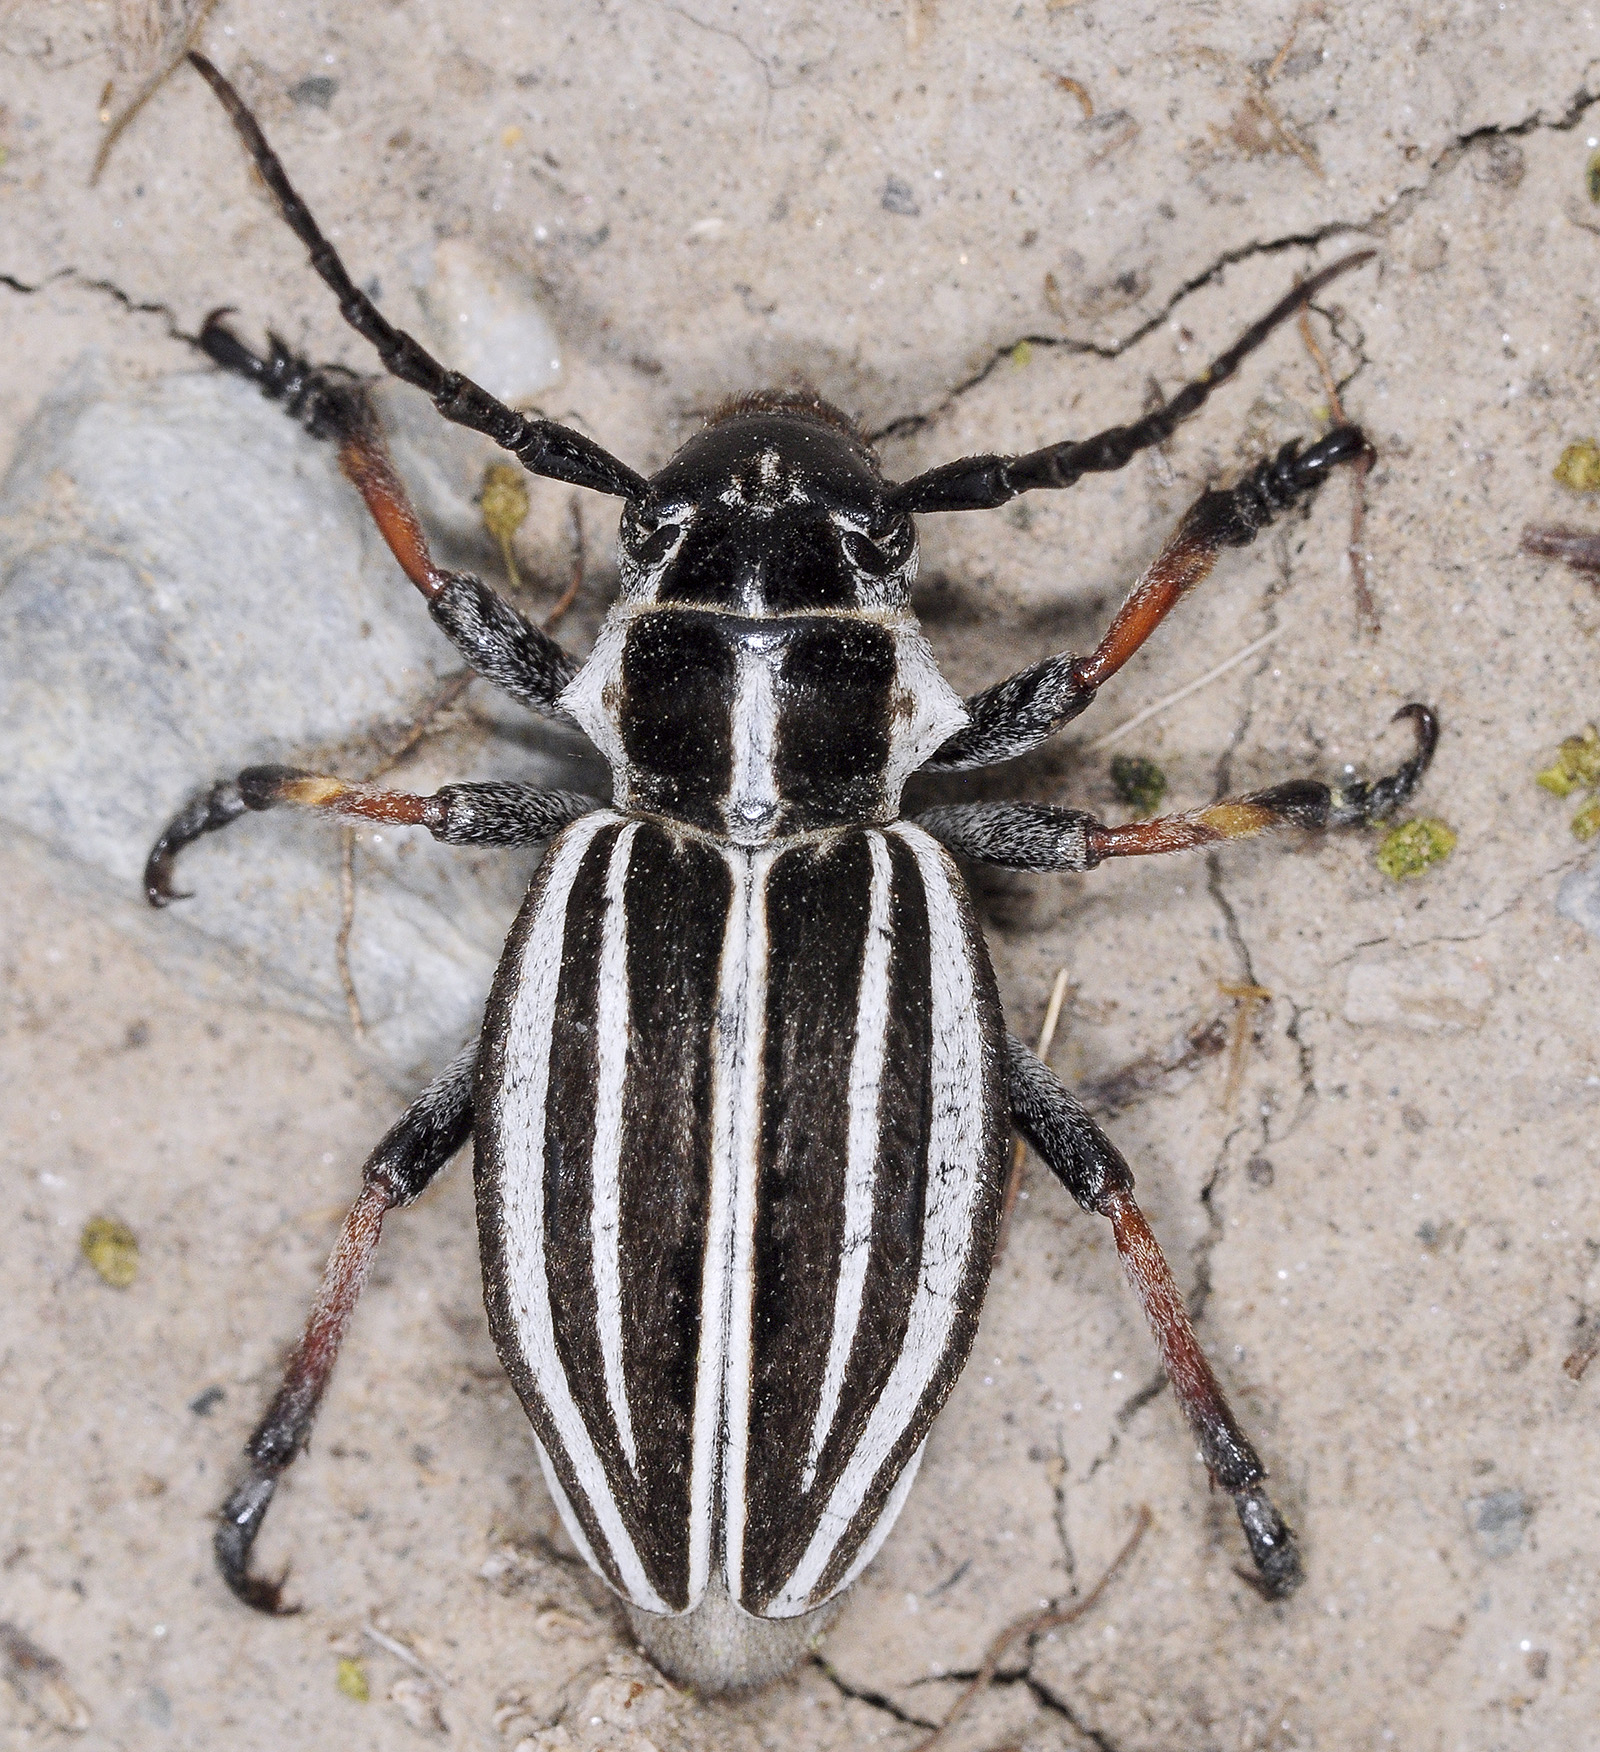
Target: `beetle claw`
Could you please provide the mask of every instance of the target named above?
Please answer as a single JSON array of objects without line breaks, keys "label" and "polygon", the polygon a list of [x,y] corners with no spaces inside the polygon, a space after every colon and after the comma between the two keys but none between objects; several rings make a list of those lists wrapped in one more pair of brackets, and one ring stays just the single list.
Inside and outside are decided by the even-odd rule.
[{"label": "beetle claw", "polygon": [[218,1565],[229,1588],[242,1603],[271,1616],[291,1616],[303,1610],[298,1603],[285,1603],[281,1594],[289,1572],[288,1565],[276,1578],[251,1574],[249,1567],[250,1552],[276,1488],[277,1475],[256,1470],[230,1495],[220,1514],[213,1544]]},{"label": "beetle claw", "polygon": [[1256,1566],[1256,1573],[1237,1572],[1269,1600],[1284,1599],[1298,1588],[1305,1578],[1296,1536],[1263,1489],[1256,1488],[1237,1493],[1235,1505]]}]

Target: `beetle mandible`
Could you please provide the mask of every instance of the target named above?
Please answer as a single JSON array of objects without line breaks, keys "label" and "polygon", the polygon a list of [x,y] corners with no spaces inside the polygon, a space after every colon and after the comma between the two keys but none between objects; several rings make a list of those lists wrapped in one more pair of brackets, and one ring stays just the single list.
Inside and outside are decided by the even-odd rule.
[{"label": "beetle mandible", "polygon": [[338,818],[422,826],[450,845],[550,846],[508,940],[479,1036],[406,1111],[374,1151],[277,1396],[247,1445],[248,1471],[223,1508],[214,1546],[226,1582],[251,1607],[282,1611],[280,1584],[252,1572],[249,1556],[280,1477],[305,1444],[388,1211],[416,1198],[471,1135],[489,1326],[532,1426],[545,1479],[575,1547],[622,1598],[640,1641],[666,1671],[708,1690],[759,1683],[796,1661],[889,1532],[912,1483],[927,1435],[972,1346],[999,1222],[1008,1134],[1015,1124],[1080,1204],[1105,1218],[1213,1482],[1232,1496],[1265,1593],[1288,1594],[1302,1575],[1296,1541],[1203,1353],[1120,1153],[1071,1093],[1005,1029],[986,949],[952,854],[1027,871],[1085,871],[1112,857],[1174,852],[1290,825],[1315,830],[1380,821],[1412,794],[1438,740],[1433,712],[1411,703],[1418,751],[1387,778],[1337,788],[1303,779],[1176,816],[1109,827],[1081,810],[1029,802],[945,806],[902,820],[900,792],[913,771],[979,768],[1031,751],[1083,711],[1226,547],[1244,545],[1366,445],[1348,424],[1200,495],[1087,657],[1057,654],[963,701],[941,676],[911,610],[918,515],[980,509],[1120,466],[1173,433],[1272,331],[1371,251],[1346,256],[1302,282],[1165,406],[1133,423],[1015,457],[971,456],[891,484],[850,419],[812,394],[766,392],[727,402],[655,477],[646,480],[576,430],[507,408],[386,321],[328,244],[239,95],[206,59],[192,54],[316,270],[389,372],[427,392],[444,418],[491,437],[533,474],[622,498],[618,598],[581,665],[476,578],[437,567],[359,383],[310,366],[277,341],[257,356],[214,313],[197,342],[218,365],[250,379],[338,453],[400,565],[469,666],[534,711],[581,727],[613,768],[613,801],[496,782],[410,796],[281,766],[248,768],[197,797],[156,841],[145,872],[148,899],[166,905],[181,847],[248,811],[295,805]]}]

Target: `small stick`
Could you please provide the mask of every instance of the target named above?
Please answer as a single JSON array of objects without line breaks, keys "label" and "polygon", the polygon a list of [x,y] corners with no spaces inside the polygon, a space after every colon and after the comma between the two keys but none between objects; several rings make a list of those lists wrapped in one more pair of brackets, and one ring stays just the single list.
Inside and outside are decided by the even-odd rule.
[{"label": "small stick", "polygon": [[[355,897],[354,862],[355,828],[342,826],[340,880],[341,920],[336,937],[336,962],[355,1038],[364,1040],[366,1032],[364,1016],[353,977],[349,954],[354,919]],[[438,716],[458,701],[474,678],[472,671],[464,669],[447,676],[424,705],[397,746],[367,774],[364,783],[372,783],[397,767],[428,734]]]},{"label": "small stick", "polygon": [[1092,98],[1086,87],[1079,81],[1071,76],[1058,74],[1053,76],[1057,87],[1075,98],[1082,109],[1086,121],[1094,117],[1094,106]]},{"label": "small stick", "polygon": [[1593,575],[1600,572],[1600,533],[1582,531],[1563,526],[1544,527],[1529,525],[1523,528],[1520,544],[1522,551],[1535,555],[1560,559],[1575,570]]},{"label": "small stick", "polygon": [[578,594],[584,579],[586,559],[584,527],[580,502],[575,494],[569,504],[569,517],[572,535],[573,557],[568,587],[543,620],[543,631],[550,632],[571,607]]},{"label": "small stick", "polygon": [[443,1676],[427,1665],[405,1643],[381,1631],[370,1621],[363,1625],[363,1633],[377,1646],[393,1656],[441,1689],[448,1689],[448,1684]]},{"label": "small stick", "polygon": [[1287,628],[1280,625],[1245,646],[1198,678],[1151,704],[1093,742],[1089,744],[1089,752],[1102,752],[1144,723],[1203,688],[1278,639]]},{"label": "small stick", "polygon": [[[1020,1135],[1015,1139],[1012,1162],[1005,1192],[992,1264],[997,1267],[1005,1252],[1014,1211],[1021,1189],[1026,1153],[1026,1143]],[[1041,1061],[1046,1062],[1052,1046],[1064,999],[1068,990],[1068,971],[1064,966],[1058,972],[1052,989],[1035,1051]]]},{"label": "small stick", "polygon": [[107,164],[112,150],[124,131],[191,51],[217,0],[201,0],[198,8],[180,40],[158,69],[141,85],[132,99],[109,125],[98,150],[88,179],[88,187],[95,187]]},{"label": "small stick", "polygon": [[[1369,585],[1362,542],[1365,517],[1365,484],[1375,458],[1371,446],[1367,444],[1352,465],[1352,505],[1350,538],[1347,550],[1359,625],[1373,637],[1381,628]],[[1316,340],[1307,309],[1302,308],[1298,319],[1301,335],[1321,374],[1334,420],[1342,425],[1348,422],[1329,362]]]},{"label": "small stick", "polygon": [[346,823],[340,830],[340,876],[339,881],[341,920],[336,937],[336,961],[353,1034],[357,1040],[364,1040],[366,1032],[363,1012],[353,978],[349,952],[354,919],[355,890],[354,877],[355,829]]},{"label": "small stick", "polygon": [[1141,1506],[1133,1532],[1094,1587],[1083,1598],[1066,1607],[1048,1609],[1015,1622],[999,1634],[991,1644],[975,1677],[964,1689],[941,1724],[913,1748],[911,1752],[932,1752],[978,1693],[991,1682],[1005,1654],[1017,1642],[1071,1624],[1092,1610],[1132,1557],[1154,1519],[1148,1506]]},{"label": "small stick", "polygon": [[1235,999],[1238,1005],[1231,1032],[1228,1063],[1223,1087],[1222,1110],[1225,1115],[1231,1112],[1243,1074],[1244,1056],[1251,1020],[1258,1004],[1271,1000],[1272,992],[1253,983],[1218,983],[1222,995]]}]

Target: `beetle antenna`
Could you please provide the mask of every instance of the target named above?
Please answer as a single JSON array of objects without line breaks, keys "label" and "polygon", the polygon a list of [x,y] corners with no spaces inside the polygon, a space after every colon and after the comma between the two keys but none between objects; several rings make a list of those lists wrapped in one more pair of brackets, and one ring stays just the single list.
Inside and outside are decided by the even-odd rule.
[{"label": "beetle antenna", "polygon": [[889,489],[886,501],[895,511],[917,513],[995,508],[1027,490],[1068,488],[1088,473],[1118,471],[1140,452],[1163,442],[1223,384],[1234,375],[1242,361],[1334,279],[1374,258],[1377,252],[1368,248],[1343,257],[1296,286],[1197,377],[1183,386],[1168,402],[1133,424],[1109,428],[1084,440],[1068,440],[1017,457],[979,455],[947,463]]},{"label": "beetle antenna", "polygon": [[559,423],[517,413],[463,374],[447,369],[406,332],[389,323],[370,297],[353,282],[339,255],[323,235],[252,114],[231,84],[205,56],[192,51],[188,58],[222,103],[284,219],[309,252],[312,267],[339,299],[342,317],[375,347],[387,372],[423,390],[447,420],[484,434],[516,457],[530,473],[631,500],[644,496],[645,480],[586,436]]}]

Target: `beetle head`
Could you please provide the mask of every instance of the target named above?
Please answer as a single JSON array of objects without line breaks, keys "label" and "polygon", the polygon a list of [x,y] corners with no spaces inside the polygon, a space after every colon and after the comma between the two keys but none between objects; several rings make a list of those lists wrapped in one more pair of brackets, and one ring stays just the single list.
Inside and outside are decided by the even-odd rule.
[{"label": "beetle head", "polygon": [[619,551],[624,593],[633,600],[693,604],[755,615],[834,609],[907,608],[918,550],[911,517],[887,507],[883,480],[868,444],[844,415],[814,396],[770,392],[728,404],[650,481],[647,495],[628,504],[621,521]]}]

